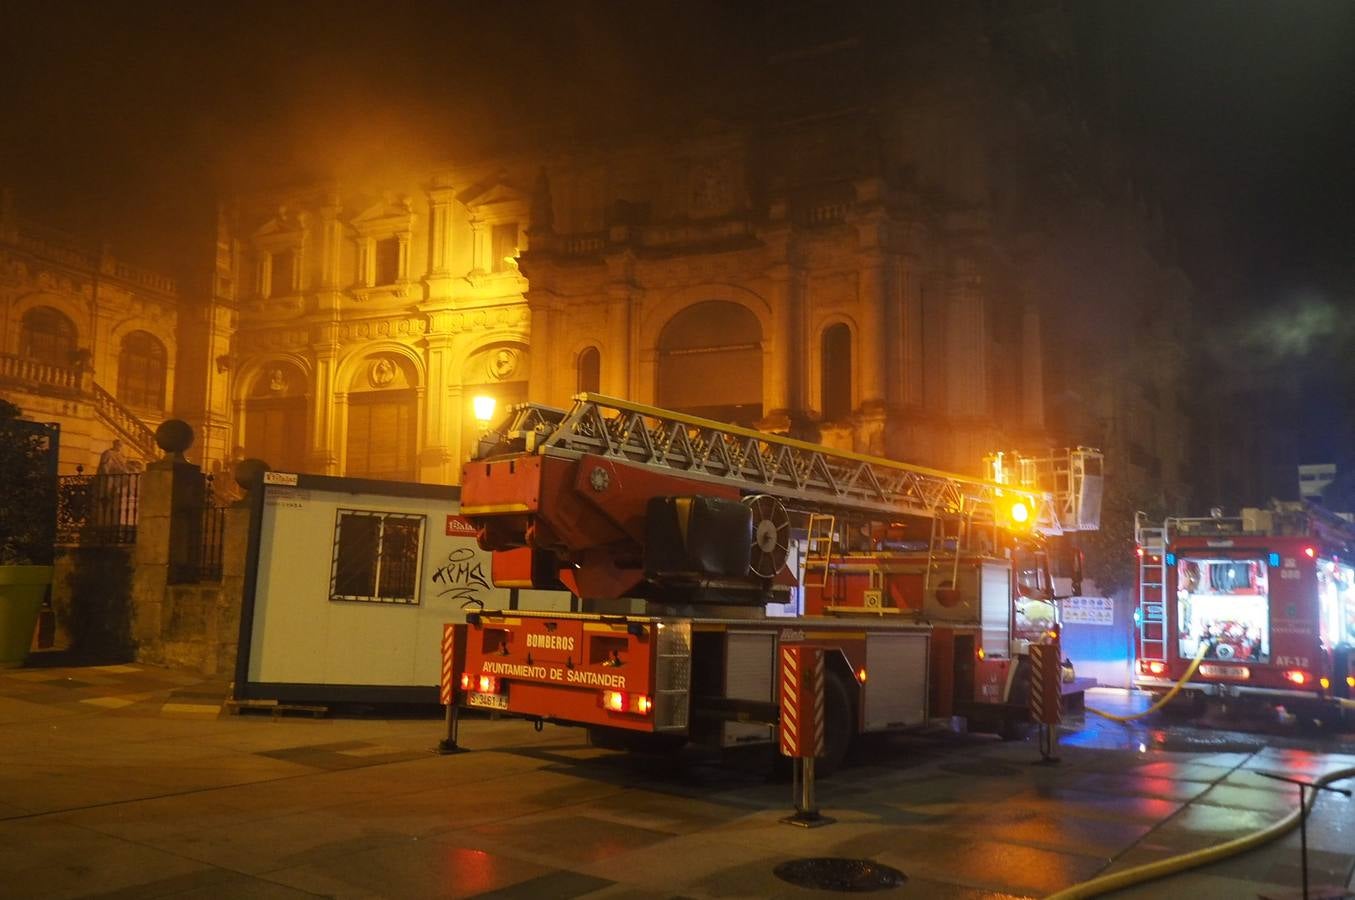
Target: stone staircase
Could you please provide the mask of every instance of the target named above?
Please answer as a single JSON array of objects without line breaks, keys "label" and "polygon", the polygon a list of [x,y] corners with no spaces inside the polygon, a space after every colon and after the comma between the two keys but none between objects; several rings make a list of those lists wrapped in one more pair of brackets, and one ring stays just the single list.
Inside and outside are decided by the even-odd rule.
[{"label": "stone staircase", "polygon": [[155,441],[154,431],[132,412],[124,406],[110,393],[95,382],[91,382],[93,406],[98,417],[128,444],[138,455],[147,460],[157,460],[162,455]]}]

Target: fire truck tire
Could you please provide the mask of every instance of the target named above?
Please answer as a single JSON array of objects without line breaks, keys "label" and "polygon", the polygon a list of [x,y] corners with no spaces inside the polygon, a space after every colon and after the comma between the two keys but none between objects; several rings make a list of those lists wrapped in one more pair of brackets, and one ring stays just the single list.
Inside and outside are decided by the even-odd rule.
[{"label": "fire truck tire", "polygon": [[828,777],[843,765],[851,748],[856,731],[853,699],[844,679],[839,673],[830,670],[825,680],[825,714],[824,755],[816,761],[816,776]]}]

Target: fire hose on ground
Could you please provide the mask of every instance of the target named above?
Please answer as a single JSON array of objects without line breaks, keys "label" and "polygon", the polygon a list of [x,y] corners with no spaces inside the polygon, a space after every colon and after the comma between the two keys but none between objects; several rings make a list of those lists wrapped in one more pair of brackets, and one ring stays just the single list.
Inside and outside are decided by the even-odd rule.
[{"label": "fire hose on ground", "polygon": [[[1345,778],[1355,777],[1355,768],[1348,768],[1326,774],[1313,783],[1314,789],[1306,806],[1302,805],[1284,818],[1265,828],[1221,844],[1113,873],[1071,886],[1049,896],[1046,900],[1077,900],[1094,897],[1211,863],[1239,854],[1277,839],[1295,828],[1316,800],[1317,788]],[[1203,644],[1186,671],[1168,692],[1147,709],[1131,715],[1117,715],[1087,706],[1088,711],[1113,721],[1124,723],[1141,718],[1160,709],[1173,699],[1194,674],[1203,659],[1206,648]],[[1343,699],[1338,701],[1342,709],[1355,709],[1355,701]]]},{"label": "fire hose on ground", "polygon": [[1293,829],[1315,802],[1319,788],[1332,782],[1355,776],[1355,768],[1348,768],[1325,774],[1314,782],[1309,801],[1276,823],[1250,834],[1212,847],[1183,854],[1099,877],[1067,888],[1049,896],[1046,900],[1077,900],[1094,897],[1221,860],[1254,848],[1279,838]]},{"label": "fire hose on ground", "polygon": [[1201,642],[1201,647],[1185,672],[1171,689],[1148,708],[1139,712],[1127,715],[1119,715],[1100,710],[1090,706],[1085,706],[1086,710],[1109,720],[1124,723],[1139,719],[1158,711],[1173,699],[1193,676],[1201,663],[1208,648],[1207,643]]}]

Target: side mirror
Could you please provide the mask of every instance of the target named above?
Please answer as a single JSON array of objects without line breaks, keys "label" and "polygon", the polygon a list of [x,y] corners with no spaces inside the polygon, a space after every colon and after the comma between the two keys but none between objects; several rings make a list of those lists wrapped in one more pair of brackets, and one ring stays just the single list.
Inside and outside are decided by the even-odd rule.
[{"label": "side mirror", "polygon": [[1072,564],[1071,587],[1074,596],[1081,596],[1083,588],[1083,574],[1084,556],[1083,551],[1079,548],[1074,547],[1071,551],[1072,553]]}]

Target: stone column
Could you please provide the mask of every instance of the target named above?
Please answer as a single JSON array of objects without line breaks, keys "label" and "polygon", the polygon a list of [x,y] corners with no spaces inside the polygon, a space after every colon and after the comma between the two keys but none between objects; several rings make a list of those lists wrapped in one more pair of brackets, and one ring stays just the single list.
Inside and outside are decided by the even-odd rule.
[{"label": "stone column", "polygon": [[430,208],[430,244],[429,275],[442,276],[450,275],[450,261],[452,241],[451,230],[451,208],[456,195],[452,186],[439,184],[428,192]]},{"label": "stone column", "polygon": [[886,310],[889,282],[888,260],[880,253],[874,252],[862,257],[858,293],[860,315],[857,353],[859,358],[857,370],[860,374],[859,398],[861,410],[883,408],[887,398],[886,376],[888,365]]},{"label": "stone column", "polygon": [[482,219],[472,216],[468,223],[472,233],[472,266],[471,273],[483,275],[493,270],[492,264],[487,266],[490,250],[489,245],[489,225]]},{"label": "stone column", "polygon": [[336,433],[336,419],[335,396],[339,388],[337,384],[337,358],[340,348],[337,338],[337,324],[331,323],[323,327],[325,340],[315,343],[312,348],[315,361],[313,383],[309,456],[314,471],[331,475],[338,474],[338,463],[335,448],[341,436]]},{"label": "stone column", "polygon": [[428,376],[424,445],[420,466],[422,481],[449,484],[459,481],[457,470],[459,461],[456,457],[457,434],[452,429],[453,415],[451,389],[453,382],[459,382],[454,373],[454,367],[459,361],[454,351],[454,335],[440,330],[448,316],[433,315],[432,329],[425,339]]},{"label": "stone column", "polygon": [[772,269],[769,296],[772,306],[772,328],[764,358],[764,419],[759,425],[765,430],[783,433],[792,432],[804,418],[807,405],[805,327],[804,316],[805,272],[793,265],[780,265]]},{"label": "stone column", "polygon": [[[553,332],[552,296],[540,289],[530,289],[525,297],[530,314],[529,339],[531,350],[531,360],[528,377],[528,395],[532,400],[549,403],[563,403],[564,398],[554,396],[554,386],[557,382],[567,386],[566,391],[571,394],[576,381],[568,376],[557,380],[554,376],[554,362],[558,357],[552,342],[556,337]],[[602,361],[604,372],[608,367],[609,362],[605,357]]]},{"label": "stone column", "polygon": [[635,391],[630,373],[635,369],[634,350],[632,339],[632,322],[635,299],[633,286],[626,283],[612,283],[607,286],[607,300],[608,338],[606,343],[607,351],[601,361],[602,367],[601,390],[605,393],[624,398],[633,398]]},{"label": "stone column", "polygon": [[[165,459],[150,464],[139,480],[136,544],[133,553],[132,604],[133,611],[132,634],[137,646],[138,659],[153,662],[164,661],[163,637],[173,615],[168,587],[197,558],[196,551],[201,535],[203,479],[201,470],[183,460],[182,449],[169,452]],[[191,429],[184,427],[191,444]]]}]

